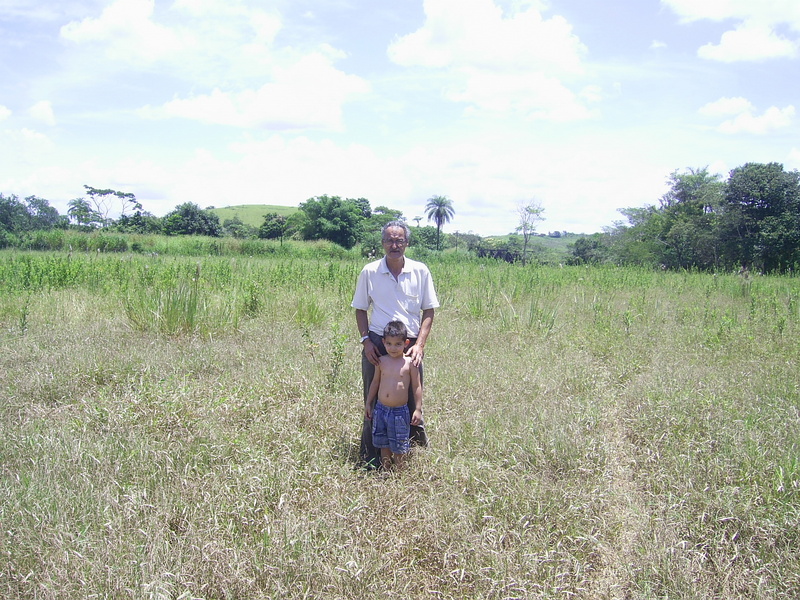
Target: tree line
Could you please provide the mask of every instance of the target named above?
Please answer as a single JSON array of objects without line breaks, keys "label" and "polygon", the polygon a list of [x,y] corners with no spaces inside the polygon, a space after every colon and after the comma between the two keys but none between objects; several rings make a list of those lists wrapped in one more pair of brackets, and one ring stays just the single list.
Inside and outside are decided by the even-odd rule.
[{"label": "tree line", "polygon": [[[726,180],[702,167],[672,172],[668,178],[668,190],[655,205],[618,209],[627,218],[595,234],[576,237],[568,247],[568,264],[635,264],[667,269],[732,270],[785,273],[800,267],[800,174],[774,163],[748,163],[732,170]],[[17,246],[20,237],[31,231],[60,228],[97,229],[125,233],[273,239],[328,240],[348,249],[359,245],[364,256],[381,255],[380,230],[388,221],[404,218],[401,211],[382,206],[372,207],[367,199],[324,195],[306,199],[292,215],[266,214],[258,228],[234,218],[221,222],[212,207],[204,209],[189,201],[160,218],[144,210],[132,193],[86,186],[86,197],[70,201],[67,215],[61,215],[44,199],[32,195],[24,199],[0,194],[0,247]],[[435,226],[420,226],[421,216],[413,217],[412,245],[431,250],[453,248],[480,256],[524,263],[537,259],[530,242],[544,211],[539,200],[523,201],[518,207],[516,233],[494,238],[483,238],[471,232],[442,234],[442,227],[454,217],[453,202],[446,196],[431,196],[425,206],[425,215]],[[558,237],[575,235],[556,231]]]},{"label": "tree line", "polygon": [[719,175],[710,174],[707,168],[697,168],[674,172],[668,177],[669,189],[659,200],[659,205],[620,209],[628,223],[618,222],[603,232],[576,240],[572,252],[572,263],[594,263],[637,264],[672,269],[695,269],[707,271],[732,270],[778,273],[794,272],[800,265],[800,172],[785,170],[782,164],[772,163],[747,163],[730,171],[727,181]]},{"label": "tree line", "polygon": [[[379,254],[381,246],[380,231],[391,220],[403,219],[402,212],[383,206],[372,208],[367,198],[344,198],[326,195],[310,198],[298,206],[298,210],[287,217],[276,213],[265,214],[259,227],[244,223],[236,217],[221,222],[213,207],[203,208],[192,202],[180,204],[163,217],[157,217],[143,209],[134,194],[110,189],[100,189],[85,185],[86,196],[69,201],[67,215],[62,215],[45,199],[33,195],[22,199],[15,195],[6,196],[0,193],[0,248],[14,246],[21,236],[34,231],[53,229],[72,229],[136,234],[187,235],[271,239],[328,240],[348,249],[360,244],[364,254]],[[445,196],[433,196],[427,201],[426,214],[436,227],[419,227],[420,216],[416,218],[414,242],[429,249],[442,249],[441,229],[454,215],[452,201]]]}]

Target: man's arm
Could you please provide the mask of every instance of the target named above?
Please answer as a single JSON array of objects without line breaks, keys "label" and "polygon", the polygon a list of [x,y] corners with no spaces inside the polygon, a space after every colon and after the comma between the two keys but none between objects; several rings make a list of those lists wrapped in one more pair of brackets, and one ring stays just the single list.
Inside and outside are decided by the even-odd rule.
[{"label": "man's arm", "polygon": [[431,330],[434,317],[434,308],[423,310],[417,342],[407,351],[407,355],[411,357],[414,366],[418,367],[421,363],[424,356],[424,349],[426,342]]},{"label": "man's arm", "polygon": [[[356,322],[359,332],[359,338],[360,338],[369,334],[369,322],[367,310],[357,309],[355,311]],[[377,366],[379,359],[379,353],[377,348],[368,337],[362,344],[366,358],[372,364]]]}]

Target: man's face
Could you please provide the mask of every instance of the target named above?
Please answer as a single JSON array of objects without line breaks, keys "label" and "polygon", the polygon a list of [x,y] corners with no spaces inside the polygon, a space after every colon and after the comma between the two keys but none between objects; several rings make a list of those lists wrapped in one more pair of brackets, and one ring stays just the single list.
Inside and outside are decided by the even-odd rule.
[{"label": "man's face", "polygon": [[391,227],[385,230],[382,241],[384,250],[387,257],[392,258],[399,258],[403,256],[406,248],[407,242],[404,229],[400,227]]}]

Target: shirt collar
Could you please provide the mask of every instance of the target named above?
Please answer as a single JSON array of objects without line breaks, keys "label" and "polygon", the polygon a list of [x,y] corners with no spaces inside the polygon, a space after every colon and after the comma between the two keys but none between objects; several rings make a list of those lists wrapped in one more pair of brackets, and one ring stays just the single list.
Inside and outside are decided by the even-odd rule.
[{"label": "shirt collar", "polygon": [[[411,271],[410,262],[409,258],[404,256],[404,261],[403,266],[401,272],[403,273],[407,273]],[[381,271],[385,273],[390,273],[390,271],[386,259],[385,255],[381,260],[380,265]]]}]

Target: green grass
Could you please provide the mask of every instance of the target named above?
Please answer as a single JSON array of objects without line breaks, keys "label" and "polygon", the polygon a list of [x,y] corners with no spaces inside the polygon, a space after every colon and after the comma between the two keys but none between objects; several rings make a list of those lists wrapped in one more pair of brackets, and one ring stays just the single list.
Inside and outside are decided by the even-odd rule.
[{"label": "green grass", "polygon": [[271,213],[276,213],[279,215],[287,217],[299,209],[295,206],[285,206],[261,204],[255,204],[251,205],[238,205],[212,209],[213,213],[217,214],[221,223],[227,220],[237,217],[245,224],[258,228],[263,224],[265,215]]},{"label": "green grass", "polygon": [[[7,598],[749,598],[794,598],[800,596],[800,437],[800,390],[797,383],[800,279],[785,277],[741,277],[609,268],[542,267],[456,261],[444,256],[430,263],[442,301],[426,353],[426,418],[432,446],[416,453],[406,472],[385,477],[354,469],[362,407],[357,334],[349,302],[362,259],[342,258],[1,253],[0,271],[0,597]],[[180,327],[165,327],[157,316],[169,308]]]}]

